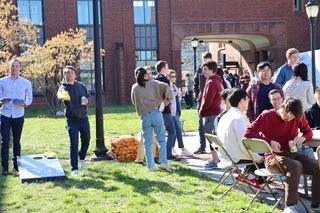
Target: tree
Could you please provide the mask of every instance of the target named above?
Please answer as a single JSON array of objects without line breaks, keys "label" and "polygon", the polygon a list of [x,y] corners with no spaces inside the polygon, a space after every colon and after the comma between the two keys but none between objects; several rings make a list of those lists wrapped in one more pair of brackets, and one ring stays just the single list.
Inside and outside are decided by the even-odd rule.
[{"label": "tree", "polygon": [[19,9],[10,1],[1,0],[0,5],[0,75],[6,75],[8,72],[8,63],[10,59],[14,56],[14,52],[17,52],[18,45],[23,43],[36,44],[38,38],[37,34],[39,30],[33,23],[27,20],[20,19],[18,22],[18,17],[17,13]]},{"label": "tree", "polygon": [[[19,59],[24,64],[24,68],[23,76],[31,80],[35,89],[42,93],[47,103],[52,114],[54,114],[61,108],[61,104],[56,95],[62,80],[63,74],[63,68],[67,65],[71,65],[78,69],[82,66],[84,66],[89,63],[93,63],[94,51],[93,41],[86,42],[86,30],[82,29],[73,30],[72,29],[61,33],[49,40],[47,40],[43,46],[31,44],[22,44],[27,49]],[[103,55],[105,53],[101,50]]]}]

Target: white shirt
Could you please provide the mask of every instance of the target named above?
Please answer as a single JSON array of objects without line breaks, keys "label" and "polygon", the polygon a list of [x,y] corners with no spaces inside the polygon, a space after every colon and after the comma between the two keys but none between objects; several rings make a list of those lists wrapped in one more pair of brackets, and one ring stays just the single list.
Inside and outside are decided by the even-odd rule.
[{"label": "white shirt", "polygon": [[302,81],[300,77],[297,77],[297,78],[289,80],[290,81],[286,82],[283,88],[284,96],[287,97],[294,97],[300,99],[302,103],[303,107],[303,111],[304,111],[312,106],[316,101],[316,99],[314,95],[312,82],[310,81]]},{"label": "white shirt", "polygon": [[[247,127],[247,123],[245,118],[238,108],[234,107],[230,107],[232,108],[224,115],[223,115],[218,124],[217,135],[223,144],[226,150],[233,160],[234,162],[238,162],[240,160],[251,160],[250,156],[245,148],[242,143],[242,139]],[[226,165],[230,165],[231,163],[226,154],[219,150],[218,155],[220,160],[222,164]],[[258,161],[260,160],[260,156],[255,153],[253,155],[255,160]]]},{"label": "white shirt", "polygon": [[0,108],[1,115],[8,117],[17,118],[24,116],[24,106],[21,106],[13,103],[14,99],[18,99],[23,100],[26,105],[30,105],[31,104],[33,99],[32,90],[32,86],[30,81],[20,76],[17,77],[17,79],[13,80],[10,75],[6,77],[0,79],[0,99],[7,98],[13,99],[10,101],[10,102],[2,106],[1,110]]}]

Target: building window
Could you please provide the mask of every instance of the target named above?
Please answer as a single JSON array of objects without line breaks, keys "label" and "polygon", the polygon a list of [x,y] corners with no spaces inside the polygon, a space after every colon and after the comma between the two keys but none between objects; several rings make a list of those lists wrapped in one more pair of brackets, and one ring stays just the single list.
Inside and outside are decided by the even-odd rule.
[{"label": "building window", "polygon": [[294,0],[294,11],[297,12],[302,12],[302,1],[300,0]]},{"label": "building window", "polygon": [[[29,19],[30,20],[34,23],[36,27],[40,29],[40,31],[38,34],[39,37],[37,43],[42,46],[44,43],[44,34],[43,19],[42,0],[18,0],[17,3],[17,7],[20,8],[20,11],[18,12],[19,18],[25,19]],[[24,51],[21,47],[20,50],[20,54],[24,52]]]},{"label": "building window", "polygon": [[[93,0],[77,0],[77,10],[78,24],[78,28],[81,28],[86,30],[87,31],[86,38],[86,42],[92,41],[94,40],[93,11]],[[95,72],[93,64],[89,63],[82,65],[80,71],[80,81],[91,91],[95,90]],[[100,10],[100,1],[98,1],[98,13],[100,29],[100,43],[101,49],[103,45],[102,32]],[[103,69],[103,62],[101,65],[101,71],[103,75]],[[102,81],[102,89],[104,84]]]},{"label": "building window", "polygon": [[136,61],[136,66],[151,66],[154,70],[154,66],[158,59],[158,28],[156,16],[156,0],[133,0],[134,15],[135,33],[135,39]]}]

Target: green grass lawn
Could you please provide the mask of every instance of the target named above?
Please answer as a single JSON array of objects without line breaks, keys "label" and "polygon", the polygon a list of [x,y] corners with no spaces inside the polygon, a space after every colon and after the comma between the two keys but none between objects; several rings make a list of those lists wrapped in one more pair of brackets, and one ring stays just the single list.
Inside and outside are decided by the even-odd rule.
[{"label": "green grass lawn", "polygon": [[[133,161],[124,162],[112,161],[89,162],[87,170],[80,170],[81,177],[72,177],[70,173],[70,166],[68,160],[63,160],[62,166],[67,176],[67,180],[45,182],[27,183],[21,184],[18,175],[0,176],[0,212],[239,212],[267,212],[271,209],[270,205],[258,202],[248,205],[249,197],[236,191],[232,191],[228,196],[219,201],[214,197],[220,195],[227,187],[221,186],[218,191],[212,192],[216,183],[206,176],[195,171],[180,163],[168,162],[173,171],[171,174],[163,171],[150,172],[144,167],[136,166]],[[58,154],[59,159],[69,159],[69,143],[68,136],[65,126],[65,121],[64,117],[50,118],[35,118],[39,115],[47,115],[50,111],[42,110],[27,110],[24,128],[21,141],[23,155],[43,153],[47,151],[52,151]],[[104,133],[106,148],[110,148],[110,139],[123,134],[135,134],[140,131],[140,121],[132,105],[123,106],[104,106]],[[185,131],[197,131],[197,112],[195,108],[191,110],[183,110],[181,118],[186,120],[184,127]],[[93,154],[92,150],[95,146],[95,107],[89,107],[89,118],[91,126],[91,144],[88,151],[88,157]]]}]

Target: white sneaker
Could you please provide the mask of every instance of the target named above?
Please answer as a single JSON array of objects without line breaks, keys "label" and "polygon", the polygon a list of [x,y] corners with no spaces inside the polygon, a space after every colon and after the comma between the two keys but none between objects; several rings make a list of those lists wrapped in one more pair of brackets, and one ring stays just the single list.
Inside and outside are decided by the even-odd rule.
[{"label": "white sneaker", "polygon": [[72,170],[72,176],[80,176],[78,170]]},{"label": "white sneaker", "polygon": [[288,206],[284,209],[283,213],[298,213],[298,211],[297,211],[295,206],[293,205],[289,206]]},{"label": "white sneaker", "polygon": [[185,149],[181,151],[181,155],[184,156],[190,157],[194,155],[191,153],[186,149]]},{"label": "white sneaker", "polygon": [[81,169],[87,169],[85,160],[79,160],[79,163],[81,167]]},{"label": "white sneaker", "polygon": [[150,172],[159,170],[158,169],[158,167],[154,166],[156,167],[148,168],[149,173]]},{"label": "white sneaker", "polygon": [[172,172],[172,171],[168,165],[167,163],[161,163],[160,167],[158,167],[162,170],[169,171],[167,172]]},{"label": "white sneaker", "polygon": [[172,149],[172,155],[177,156],[179,154],[174,150],[176,149]]}]

